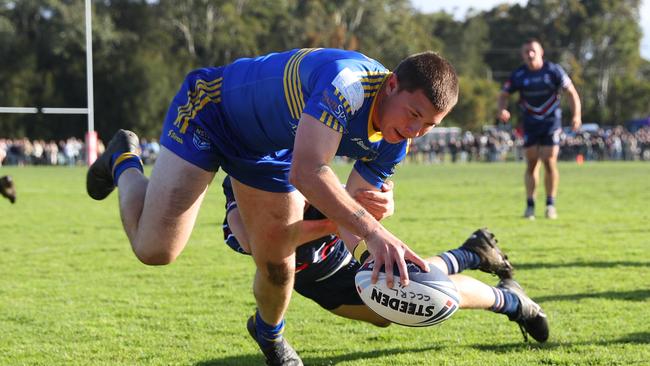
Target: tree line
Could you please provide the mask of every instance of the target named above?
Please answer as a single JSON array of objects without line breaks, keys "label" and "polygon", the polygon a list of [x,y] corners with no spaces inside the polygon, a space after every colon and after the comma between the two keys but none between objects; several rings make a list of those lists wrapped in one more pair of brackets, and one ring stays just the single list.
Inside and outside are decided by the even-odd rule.
[{"label": "tree line", "polygon": [[[497,96],[502,83],[521,62],[519,50],[522,41],[533,36],[540,39],[545,48],[547,59],[560,63],[572,78],[583,100],[583,121],[616,125],[625,121],[650,116],[650,62],[640,57],[639,48],[642,35],[639,16],[640,0],[529,0],[526,5],[500,5],[488,11],[471,12],[461,21],[444,12],[425,14],[415,9],[407,0],[96,0],[93,4],[93,30],[95,125],[101,137],[110,136],[118,127],[133,129],[145,136],[156,136],[171,100],[187,72],[196,67],[227,64],[237,58],[302,47],[332,47],[358,50],[392,68],[405,56],[425,50],[435,50],[454,63],[460,76],[460,100],[453,112],[445,119],[445,124],[471,130],[493,123]],[[86,107],[84,2],[79,0],[0,0],[0,106]],[[58,138],[83,134],[86,116],[76,116],[0,114],[0,132],[6,137]]]}]

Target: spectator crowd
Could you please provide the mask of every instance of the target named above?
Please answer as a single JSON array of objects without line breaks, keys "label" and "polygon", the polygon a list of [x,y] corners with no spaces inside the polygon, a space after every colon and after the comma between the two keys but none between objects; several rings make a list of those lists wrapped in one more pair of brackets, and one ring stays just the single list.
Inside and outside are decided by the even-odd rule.
[{"label": "spectator crowd", "polygon": [[[519,130],[509,131],[490,127],[481,133],[463,132],[453,128],[435,129],[429,134],[417,139],[412,143],[409,153],[409,161],[425,163],[462,162],[482,162],[516,161],[523,160],[523,137]],[[637,160],[650,161],[650,127],[641,128],[633,133],[620,126],[611,128],[577,132],[565,131],[560,134],[560,160],[602,161],[607,160],[620,160],[633,161]]]},{"label": "spectator crowd", "polygon": [[[0,138],[0,166],[5,165],[65,165],[72,166],[85,164],[87,151],[83,140],[75,137],[71,137],[65,140],[54,141],[36,140],[29,140],[28,138],[12,139]],[[148,164],[153,163],[160,150],[160,145],[156,139],[147,139],[143,138],[140,142],[142,153],[143,163]],[[104,152],[104,144],[101,140],[97,140],[97,156]]]},{"label": "spectator crowd", "polygon": [[[456,128],[436,128],[431,133],[412,141],[407,162],[431,163],[458,162],[494,162],[523,160],[523,138],[517,130],[509,131],[493,128],[477,133],[462,131]],[[650,127],[641,128],[633,133],[620,126],[611,128],[577,132],[563,132],[560,137],[560,160],[602,161],[606,160],[623,161],[650,161]],[[31,140],[27,138],[11,139],[0,138],[0,165],[65,165],[72,166],[86,163],[86,151],[84,141],[74,136],[65,140],[53,141]],[[144,164],[152,164],[159,152],[160,146],[157,140],[143,138],[140,142]],[[98,155],[104,151],[104,143],[98,139],[97,148]]]}]

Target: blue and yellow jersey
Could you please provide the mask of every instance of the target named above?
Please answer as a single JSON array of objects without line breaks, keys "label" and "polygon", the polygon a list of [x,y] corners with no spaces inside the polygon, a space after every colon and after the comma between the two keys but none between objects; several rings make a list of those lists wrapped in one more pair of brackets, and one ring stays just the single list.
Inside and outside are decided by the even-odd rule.
[{"label": "blue and yellow jersey", "polygon": [[[374,130],[371,118],[376,95],[390,73],[386,68],[376,61],[357,52],[334,49],[296,49],[286,52],[269,54],[261,57],[240,59],[224,67],[200,69],[189,77],[188,100],[185,104],[178,103],[178,117],[175,124],[182,133],[184,125],[191,119],[203,118],[202,125],[215,144],[226,145],[232,150],[244,150],[261,155],[277,152],[284,156],[293,148],[296,129],[303,112],[343,135],[336,154],[356,159],[355,168],[367,181],[379,187],[384,180],[393,173],[394,168],[406,155],[408,142],[389,144],[383,140],[380,132]],[[210,126],[210,119],[220,119],[223,126]]]},{"label": "blue and yellow jersey", "polygon": [[561,66],[552,62],[544,61],[543,67],[539,70],[533,71],[528,69],[526,65],[522,65],[513,72],[510,77],[505,83],[502,90],[509,93],[519,92],[519,106],[522,112],[525,127],[533,127],[540,122],[555,124],[559,127],[561,123],[560,94],[560,90],[567,87],[571,84],[571,80]]}]

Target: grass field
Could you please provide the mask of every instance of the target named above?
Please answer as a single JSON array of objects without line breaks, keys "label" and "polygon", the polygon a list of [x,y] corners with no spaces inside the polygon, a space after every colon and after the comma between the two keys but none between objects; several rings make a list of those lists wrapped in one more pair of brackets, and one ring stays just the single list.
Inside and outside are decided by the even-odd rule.
[{"label": "grass field", "polygon": [[[457,246],[476,228],[487,225],[495,233],[517,269],[516,278],[545,309],[551,323],[551,337],[547,344],[524,343],[517,326],[502,316],[483,311],[460,311],[440,326],[418,329],[395,326],[384,329],[335,317],[295,294],[287,316],[287,336],[308,365],[650,365],[650,163],[562,164],[558,221],[520,219],[524,206],[522,163],[432,166],[404,165],[395,176],[397,209],[394,217],[386,221],[387,227],[422,255],[431,255]],[[234,253],[223,244],[220,226],[223,216],[223,200],[220,190],[221,173],[217,177],[203,207],[190,242],[179,259],[168,267],[148,267],[140,264],[132,254],[118,216],[116,194],[99,203],[85,196],[85,168],[14,168],[0,168],[0,175],[13,174],[19,190],[16,206],[0,200],[0,365],[260,365],[263,359],[245,331],[245,320],[254,310],[251,282],[254,266],[250,259]],[[494,286],[496,278],[477,272],[466,272]],[[343,173],[350,167],[341,165],[337,167]]]}]

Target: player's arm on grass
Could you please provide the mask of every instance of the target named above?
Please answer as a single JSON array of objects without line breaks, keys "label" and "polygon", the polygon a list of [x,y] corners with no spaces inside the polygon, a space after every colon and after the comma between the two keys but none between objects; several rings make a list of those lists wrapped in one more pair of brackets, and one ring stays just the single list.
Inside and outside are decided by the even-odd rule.
[{"label": "player's arm on grass", "polygon": [[[402,282],[405,286],[408,282],[405,258],[427,269],[427,263],[401,241],[387,230],[344,190],[338,178],[329,165],[337,150],[341,139],[341,134],[323,124],[308,114],[303,114],[298,127],[295,142],[290,177],[291,183],[299,189],[309,201],[328,217],[338,224],[343,240],[351,251],[362,238],[366,242],[369,252],[374,256],[377,272],[373,274],[372,280],[376,281],[379,269],[382,265],[386,265],[386,272],[391,273],[394,263],[398,266]],[[350,191],[361,189],[376,189],[357,174],[358,178],[348,181]],[[387,276],[388,285],[392,286],[392,276]]]}]

